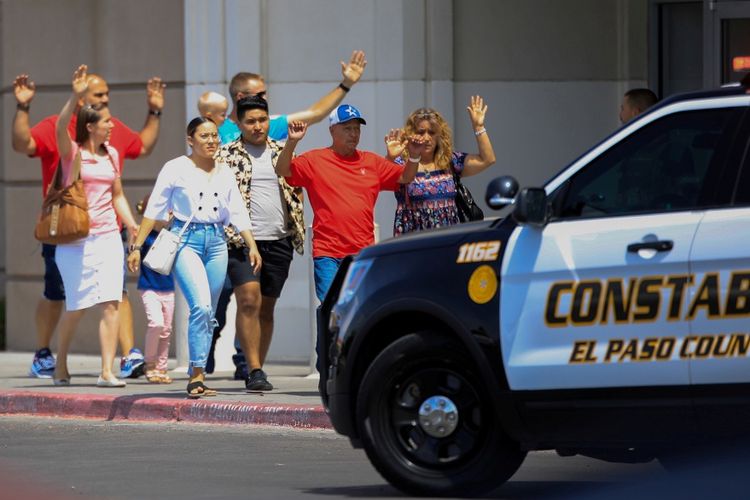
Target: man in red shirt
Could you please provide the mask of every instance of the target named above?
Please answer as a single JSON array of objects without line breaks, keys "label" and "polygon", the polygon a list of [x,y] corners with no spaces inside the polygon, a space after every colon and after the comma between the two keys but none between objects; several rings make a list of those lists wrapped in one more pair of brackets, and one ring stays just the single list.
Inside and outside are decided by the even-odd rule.
[{"label": "man in red shirt", "polygon": [[[59,161],[55,132],[56,115],[48,116],[31,128],[29,117],[30,104],[35,95],[35,84],[24,74],[16,77],[13,84],[15,98],[17,102],[12,131],[12,146],[15,151],[41,159],[43,196],[45,195]],[[37,348],[29,375],[42,378],[51,378],[54,371],[55,361],[49,348],[50,340],[61,315],[65,297],[61,278],[55,262],[55,246],[43,245],[42,253],[45,263],[45,291],[37,306],[35,317],[37,332]],[[110,143],[118,152],[122,163],[125,158],[135,159],[150,154],[158,138],[161,114],[164,104],[164,85],[159,77],[149,79],[147,86],[147,100],[149,111],[143,128],[138,134],[115,118]],[[137,366],[142,363],[142,354],[134,348],[132,314],[127,294],[123,292],[123,301],[121,305],[119,341],[123,356],[121,367],[124,376],[138,374]],[[69,126],[70,135],[75,136],[76,115],[81,106],[89,105],[98,110],[109,105],[109,89],[106,81],[100,75],[90,74],[88,78],[88,91],[79,104]]]},{"label": "man in red shirt", "polygon": [[332,111],[329,117],[329,128],[332,138],[332,146],[309,151],[292,159],[295,146],[305,134],[306,126],[303,122],[291,122],[287,142],[276,164],[276,173],[285,177],[290,186],[305,187],[314,214],[313,227],[313,245],[314,275],[317,297],[322,303],[343,257],[357,253],[363,248],[374,243],[374,207],[380,191],[396,191],[400,184],[408,184],[415,178],[424,142],[419,136],[410,137],[408,142],[409,158],[406,168],[371,152],[356,150],[360,137],[360,126],[366,123],[358,109],[348,104],[342,104]]}]

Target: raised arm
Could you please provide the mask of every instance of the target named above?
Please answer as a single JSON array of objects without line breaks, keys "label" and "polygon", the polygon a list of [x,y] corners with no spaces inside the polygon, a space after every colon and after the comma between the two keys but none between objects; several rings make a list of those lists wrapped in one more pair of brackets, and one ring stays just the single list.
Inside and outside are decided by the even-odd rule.
[{"label": "raised arm", "polygon": [[405,137],[403,129],[391,129],[384,139],[386,147],[386,159],[393,161],[397,158],[402,155],[409,141]]},{"label": "raised arm", "polygon": [[27,74],[21,74],[14,79],[13,85],[14,95],[16,99],[16,111],[14,117],[12,131],[12,147],[14,151],[28,155],[34,155],[36,152],[36,143],[31,134],[30,120],[29,117],[30,104],[35,94],[35,84]]},{"label": "raised arm", "polygon": [[88,87],[87,74],[87,65],[81,65],[73,72],[72,85],[73,92],[59,114],[55,127],[58,151],[61,158],[69,158],[72,150],[71,145],[71,138],[68,131],[68,125],[80,99],[82,99]]},{"label": "raised arm", "polygon": [[342,75],[343,79],[339,86],[335,88],[306,110],[294,112],[288,115],[288,121],[302,121],[308,124],[313,124],[319,122],[328,116],[332,110],[342,102],[346,94],[360,79],[367,63],[364,52],[360,50],[354,50],[352,54],[348,65],[341,61]]},{"label": "raised arm", "polygon": [[158,139],[160,128],[160,117],[164,107],[164,91],[165,85],[159,77],[155,77],[148,80],[146,88],[147,90],[147,96],[148,112],[145,124],[139,134],[142,142],[142,146],[140,155],[144,157],[149,155],[153,150]]},{"label": "raised arm", "polygon": [[470,154],[466,156],[462,176],[469,176],[476,175],[495,163],[495,154],[488,134],[484,126],[487,107],[480,96],[472,96],[470,104],[467,108],[477,143],[479,154]]},{"label": "raised arm", "polygon": [[289,123],[288,128],[288,138],[286,143],[280,154],[275,166],[276,174],[283,177],[291,176],[291,163],[297,143],[304,137],[307,129],[307,123],[300,121],[294,121]]},{"label": "raised arm", "polygon": [[401,184],[408,184],[412,182],[416,176],[421,158],[421,154],[424,149],[425,142],[420,136],[415,134],[408,138],[408,143],[406,147],[408,148],[408,157],[403,172],[398,181]]}]

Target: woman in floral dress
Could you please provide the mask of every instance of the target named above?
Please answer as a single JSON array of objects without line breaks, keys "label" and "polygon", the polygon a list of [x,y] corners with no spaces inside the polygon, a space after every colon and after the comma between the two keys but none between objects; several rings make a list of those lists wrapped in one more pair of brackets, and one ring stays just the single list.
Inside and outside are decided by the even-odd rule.
[{"label": "woman in floral dress", "polygon": [[404,152],[405,143],[402,138],[417,135],[422,137],[426,143],[420,159],[417,176],[413,182],[402,186],[395,194],[397,202],[394,224],[394,237],[406,233],[459,224],[458,214],[455,202],[456,192],[453,171],[460,177],[476,175],[495,163],[495,155],[487,132],[484,126],[487,107],[480,96],[472,96],[467,108],[478,147],[478,154],[469,154],[453,150],[452,133],[446,121],[440,113],[430,108],[421,108],[411,113],[407,119],[403,130],[393,131],[385,138],[388,151],[388,158],[401,162],[409,161]]}]

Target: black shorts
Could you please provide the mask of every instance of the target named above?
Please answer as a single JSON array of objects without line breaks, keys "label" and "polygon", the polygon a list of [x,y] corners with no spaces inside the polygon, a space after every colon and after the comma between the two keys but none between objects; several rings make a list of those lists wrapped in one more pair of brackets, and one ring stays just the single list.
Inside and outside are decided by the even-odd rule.
[{"label": "black shorts", "polygon": [[54,301],[61,301],[65,300],[65,293],[62,279],[55,260],[56,246],[47,244],[42,244],[42,255],[45,263],[44,282],[44,296],[47,300]]},{"label": "black shorts", "polygon": [[276,298],[280,297],[282,289],[288,277],[294,250],[290,237],[279,240],[256,241],[262,260],[260,276],[254,275],[249,260],[247,248],[240,249],[230,248],[228,254],[228,275],[233,289],[246,283],[260,280],[261,296]]}]

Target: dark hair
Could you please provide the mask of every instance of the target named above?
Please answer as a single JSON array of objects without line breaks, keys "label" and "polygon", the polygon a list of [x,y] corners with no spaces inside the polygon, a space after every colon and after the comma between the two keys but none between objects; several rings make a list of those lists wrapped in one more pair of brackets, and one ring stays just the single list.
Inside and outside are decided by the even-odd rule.
[{"label": "dark hair", "polygon": [[637,88],[629,90],[625,93],[625,97],[629,99],[630,105],[639,111],[639,113],[644,111],[655,104],[658,100],[657,96],[650,89],[644,88]]},{"label": "dark hair", "polygon": [[263,110],[268,114],[268,104],[266,100],[262,97],[256,95],[252,96],[241,98],[237,103],[237,114],[238,120],[243,120],[244,115],[247,111],[255,109],[259,109]]},{"label": "dark hair", "polygon": [[88,124],[97,123],[102,117],[100,110],[98,110],[89,105],[85,105],[79,109],[77,116],[76,131],[76,142],[81,145],[88,140],[90,134],[87,126]]},{"label": "dark hair", "polygon": [[229,92],[233,102],[237,100],[237,96],[242,90],[242,89],[249,80],[257,80],[262,81],[264,80],[262,75],[253,73],[245,72],[238,73],[231,79],[229,87]]},{"label": "dark hair", "polygon": [[187,127],[187,134],[190,138],[193,136],[197,128],[201,125],[208,122],[215,124],[215,122],[209,118],[199,116],[192,119],[189,123]]}]

